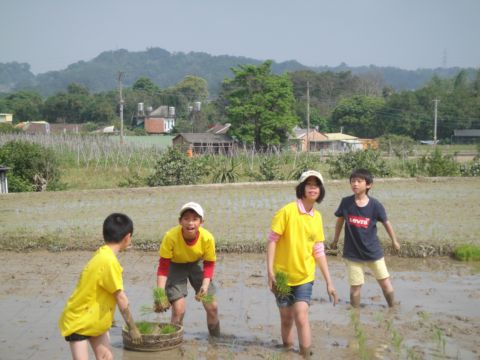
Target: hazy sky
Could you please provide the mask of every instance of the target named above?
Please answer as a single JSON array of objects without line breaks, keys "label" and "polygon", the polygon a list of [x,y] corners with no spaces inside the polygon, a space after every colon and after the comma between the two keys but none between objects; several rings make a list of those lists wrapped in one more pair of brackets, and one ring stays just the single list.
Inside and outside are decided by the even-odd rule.
[{"label": "hazy sky", "polygon": [[401,67],[405,69],[434,68],[443,66],[480,67],[480,0],[219,0],[0,0],[0,62],[28,62],[34,73],[63,69],[70,64],[82,60],[91,60],[103,51],[123,48],[132,51],[142,51],[149,47],[159,47],[171,52],[201,51],[214,55],[232,55],[249,57],[262,60],[271,59],[277,61],[296,60],[306,65],[315,66],[325,65],[336,66],[343,62],[351,66],[370,65]]}]

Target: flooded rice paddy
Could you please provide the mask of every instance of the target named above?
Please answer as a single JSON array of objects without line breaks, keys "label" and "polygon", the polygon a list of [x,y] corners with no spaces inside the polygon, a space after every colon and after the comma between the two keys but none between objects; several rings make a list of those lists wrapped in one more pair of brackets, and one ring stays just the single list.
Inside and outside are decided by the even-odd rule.
[{"label": "flooded rice paddy", "polygon": [[[344,264],[340,258],[329,257],[330,272],[342,300],[335,308],[329,302],[321,276],[317,274],[310,311],[314,358],[361,359],[480,359],[480,265],[456,262],[448,258],[419,259],[388,257],[387,262],[396,292],[397,309],[387,310],[381,291],[372,276],[367,276],[367,282],[362,290],[362,306],[358,314],[351,311],[348,302],[348,288]],[[184,342],[180,348],[164,352],[144,353],[123,350],[121,332],[123,320],[117,311],[115,319],[119,322],[110,332],[115,358],[124,360],[159,359],[301,359],[297,351],[283,352],[281,348],[279,317],[273,296],[266,287],[264,254],[219,254],[215,280],[219,289],[217,297],[221,321],[222,337],[217,340],[209,340],[203,308],[194,300],[191,291],[187,301]],[[81,270],[93,253],[86,251],[55,253],[38,251],[29,253],[0,252],[0,304],[2,319],[0,326],[0,359],[18,360],[33,359],[68,359],[70,355],[68,345],[59,334],[57,322],[65,302],[73,289]],[[119,256],[124,269],[124,282],[136,320],[168,320],[168,314],[140,316],[140,307],[151,304],[151,291],[155,283],[157,256],[155,252],[130,251]]]}]

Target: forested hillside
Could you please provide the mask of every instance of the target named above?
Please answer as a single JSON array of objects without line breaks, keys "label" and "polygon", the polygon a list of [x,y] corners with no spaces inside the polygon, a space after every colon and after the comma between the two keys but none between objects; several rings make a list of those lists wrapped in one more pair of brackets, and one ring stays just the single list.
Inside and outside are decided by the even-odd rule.
[{"label": "forested hillside", "polygon": [[[31,72],[29,64],[21,63],[0,63],[0,93],[8,93],[24,90],[33,90],[44,96],[49,96],[61,91],[65,91],[70,83],[76,83],[84,86],[94,93],[111,90],[117,86],[117,75],[119,71],[124,72],[124,86],[132,86],[139,77],[146,77],[152,80],[154,84],[162,88],[167,88],[175,85],[187,75],[199,76],[207,81],[211,97],[217,97],[223,79],[232,77],[231,68],[246,64],[259,65],[263,60],[225,55],[215,56],[199,52],[179,53],[172,53],[160,48],[150,48],[145,51],[131,52],[126,50],[106,51],[89,61],[82,61],[69,65],[66,69],[48,72],[35,75]],[[344,64],[334,67],[321,66],[317,67],[309,67],[292,60],[280,63],[272,62],[272,71],[277,74],[302,70],[311,70],[315,72],[332,72],[337,73],[350,71],[354,75],[359,75],[377,83],[382,86],[386,86],[396,90],[414,90],[420,88],[435,75],[444,78],[453,77],[459,72],[459,68],[420,69],[412,71],[389,67],[380,67],[372,65],[360,67],[350,67]],[[466,69],[467,78],[474,79],[475,69]],[[318,63],[323,61],[319,58]]]}]

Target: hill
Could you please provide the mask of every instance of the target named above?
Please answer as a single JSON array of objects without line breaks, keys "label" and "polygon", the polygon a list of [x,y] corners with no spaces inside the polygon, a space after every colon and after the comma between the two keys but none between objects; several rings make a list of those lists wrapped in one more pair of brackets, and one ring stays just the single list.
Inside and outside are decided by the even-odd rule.
[{"label": "hill", "polygon": [[[124,49],[113,51],[106,51],[89,61],[80,61],[70,65],[66,69],[48,72],[35,75],[31,72],[29,64],[13,62],[9,63],[0,63],[0,92],[5,93],[23,90],[34,90],[45,96],[65,90],[70,83],[74,82],[84,85],[94,92],[108,91],[117,87],[117,75],[120,70],[125,73],[124,86],[130,86],[140,77],[147,77],[163,89],[174,85],[187,75],[194,75],[207,79],[212,97],[217,94],[221,83],[225,78],[232,76],[231,68],[243,64],[260,64],[264,60],[224,55],[214,56],[201,52],[191,52],[187,53],[179,52],[172,53],[160,48],[150,48],[144,51],[130,52]],[[350,71],[356,75],[374,76],[385,84],[397,90],[416,89],[422,86],[435,74],[442,78],[454,76],[461,68],[448,68],[405,70],[393,67],[379,67],[374,65],[358,67],[351,67],[343,63],[335,67],[322,66],[316,67],[305,66],[293,60],[279,63],[273,62],[272,69],[276,73],[281,73],[307,69],[319,72],[329,71],[334,72]],[[468,75],[473,78],[475,69],[468,68]]]}]

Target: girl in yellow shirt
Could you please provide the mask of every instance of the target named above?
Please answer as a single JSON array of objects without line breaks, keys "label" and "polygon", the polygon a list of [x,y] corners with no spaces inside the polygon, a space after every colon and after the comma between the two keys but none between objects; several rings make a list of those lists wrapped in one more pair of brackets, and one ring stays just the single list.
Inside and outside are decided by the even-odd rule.
[{"label": "girl in yellow shirt", "polygon": [[[308,313],[315,273],[315,262],[319,266],[327,286],[327,293],[335,306],[338,301],[337,294],[331,280],[324,248],[324,239],[323,226],[321,214],[314,208],[314,204],[322,201],[325,195],[325,190],[322,176],[319,172],[311,170],[303,173],[296,188],[297,201],[288,204],[278,211],[273,218],[267,246],[267,269],[269,289],[275,294],[277,305],[279,307],[281,323],[281,333],[283,344],[286,348],[292,348],[294,340],[293,324],[296,324],[301,355],[310,359],[311,351],[311,331],[309,322]],[[287,274],[290,293],[286,296],[281,296],[276,293],[275,272],[282,272]]]}]

